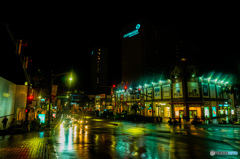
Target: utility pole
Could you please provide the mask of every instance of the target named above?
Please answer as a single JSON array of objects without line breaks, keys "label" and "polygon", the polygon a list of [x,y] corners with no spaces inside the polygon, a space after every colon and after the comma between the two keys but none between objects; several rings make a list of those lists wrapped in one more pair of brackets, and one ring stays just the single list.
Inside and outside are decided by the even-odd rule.
[{"label": "utility pole", "polygon": [[[22,39],[19,40],[19,39],[16,40],[13,35],[12,32],[7,23],[4,23],[5,26],[16,48],[16,52],[15,52],[19,57],[21,64],[23,68],[24,74],[27,81],[28,82],[27,95],[26,110],[28,109],[28,103],[29,105],[28,100],[30,87],[31,83],[30,78],[27,72],[27,67],[25,62],[27,62],[23,60],[21,54],[22,44],[23,46],[22,41]],[[28,121],[28,113],[30,112],[26,111],[25,120],[27,123]]]}]

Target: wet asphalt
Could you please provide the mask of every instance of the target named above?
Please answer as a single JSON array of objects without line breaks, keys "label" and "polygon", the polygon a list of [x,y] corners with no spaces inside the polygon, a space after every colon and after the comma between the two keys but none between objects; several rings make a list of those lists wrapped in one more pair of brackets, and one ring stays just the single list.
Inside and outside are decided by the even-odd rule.
[{"label": "wet asphalt", "polygon": [[240,141],[240,127],[235,128],[211,126],[206,127],[196,126],[188,124],[180,125],[176,125],[145,123],[135,123],[124,121],[109,121],[105,119],[101,119],[86,115],[82,115],[76,119],[80,119],[71,126],[64,126],[62,122],[54,131],[51,131],[52,141],[54,152],[52,155],[54,154],[56,158],[104,158],[102,159],[111,158],[151,158],[155,159],[162,158],[239,158],[239,156],[210,156],[210,150],[219,151],[235,151],[239,152],[239,147],[231,141]]},{"label": "wet asphalt", "polygon": [[81,158],[88,159],[112,159],[135,159],[142,158],[151,159],[168,158],[166,159],[181,158],[240,158],[239,155],[218,155],[210,156],[210,150],[219,151],[231,151],[240,152],[240,127],[213,125],[204,125],[196,126],[188,124],[176,125],[145,123],[135,123],[124,121],[110,121],[83,114],[79,116],[75,116],[76,121],[70,126],[63,123],[65,116],[63,119],[56,127],[56,128],[49,131],[33,132],[25,134],[17,134],[12,137],[8,135],[4,136],[0,136],[0,158],[44,158],[75,159]]}]

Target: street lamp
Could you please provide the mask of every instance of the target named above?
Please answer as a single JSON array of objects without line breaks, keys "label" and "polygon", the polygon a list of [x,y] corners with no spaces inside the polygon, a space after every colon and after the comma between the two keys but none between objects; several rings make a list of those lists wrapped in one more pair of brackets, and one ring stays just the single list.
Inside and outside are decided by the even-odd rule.
[{"label": "street lamp", "polygon": [[[53,81],[59,76],[66,74],[70,74],[71,73],[72,76],[72,72],[69,72],[58,74],[53,74],[53,70],[51,73],[51,77],[50,90],[50,96],[49,105],[48,109],[49,107],[48,111],[49,109],[48,114],[48,121],[47,128],[51,129],[50,128],[50,118],[51,114],[50,116],[50,110],[52,103],[52,89]],[[71,81],[74,79],[71,77],[68,79]]]}]

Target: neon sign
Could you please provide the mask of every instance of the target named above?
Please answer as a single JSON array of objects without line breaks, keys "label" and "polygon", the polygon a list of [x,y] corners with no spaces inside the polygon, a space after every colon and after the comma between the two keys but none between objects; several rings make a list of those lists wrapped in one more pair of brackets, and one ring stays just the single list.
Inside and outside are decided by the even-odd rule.
[{"label": "neon sign", "polygon": [[3,97],[10,97],[10,94],[8,93],[3,93]]},{"label": "neon sign", "polygon": [[41,123],[45,123],[45,114],[38,114],[38,116],[40,120]]},{"label": "neon sign", "polygon": [[123,35],[123,38],[135,36],[135,35],[139,34],[139,31],[138,31],[140,27],[140,24],[137,24],[136,27],[136,29],[128,33]]}]

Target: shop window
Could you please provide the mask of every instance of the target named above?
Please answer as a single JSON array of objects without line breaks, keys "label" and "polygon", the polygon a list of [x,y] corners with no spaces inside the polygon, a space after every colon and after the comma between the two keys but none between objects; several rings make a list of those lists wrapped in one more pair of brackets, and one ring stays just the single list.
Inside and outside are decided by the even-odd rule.
[{"label": "shop window", "polygon": [[208,116],[206,117],[209,117],[209,108],[208,107],[204,107],[204,114],[205,116],[204,117]]},{"label": "shop window", "polygon": [[190,118],[194,118],[195,116],[196,114],[197,116],[197,110],[190,110],[189,112]]},{"label": "shop window", "polygon": [[164,117],[170,117],[170,107],[164,107]]},{"label": "shop window", "polygon": [[216,107],[212,107],[212,117],[216,117],[217,116],[216,111]]},{"label": "shop window", "polygon": [[179,110],[180,119],[181,118],[183,118],[183,110]]}]

